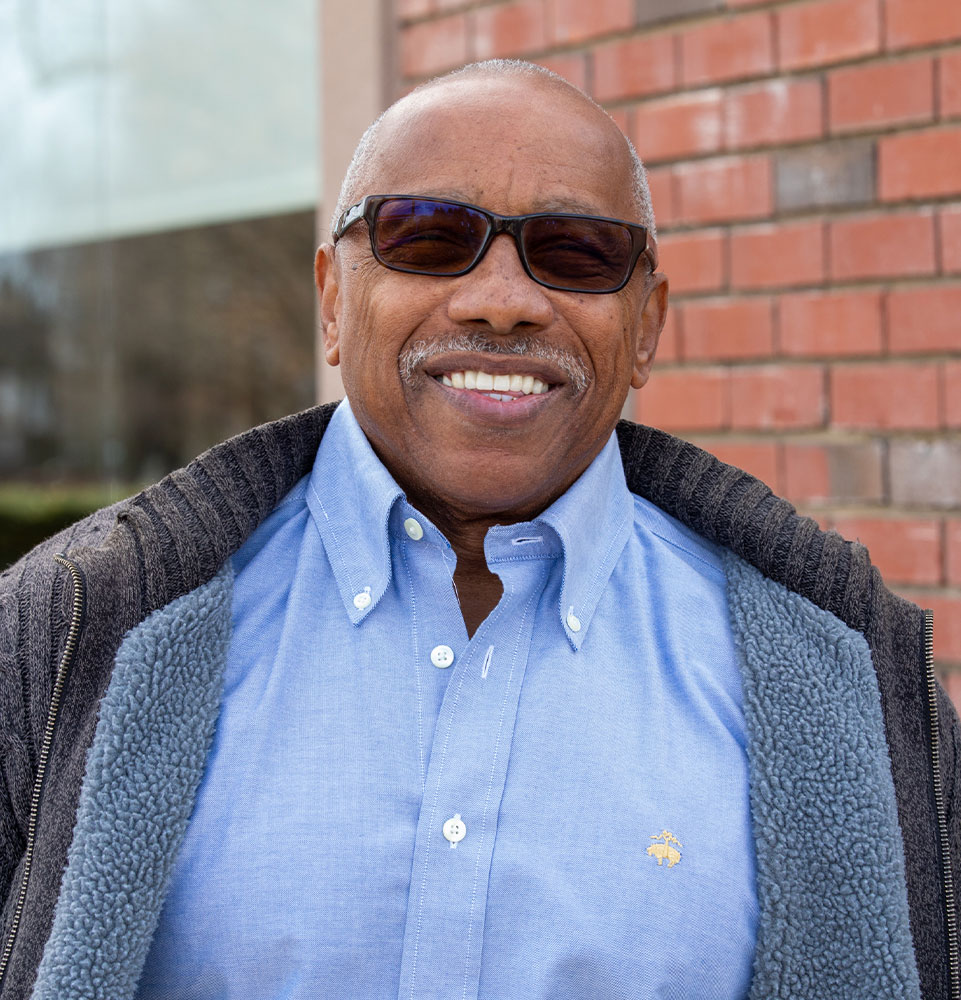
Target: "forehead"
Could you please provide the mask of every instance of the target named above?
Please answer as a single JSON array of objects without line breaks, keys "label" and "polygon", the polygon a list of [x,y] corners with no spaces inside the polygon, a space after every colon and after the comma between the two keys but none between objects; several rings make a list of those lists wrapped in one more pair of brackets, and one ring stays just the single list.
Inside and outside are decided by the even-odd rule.
[{"label": "forehead", "polygon": [[432,87],[399,103],[384,120],[374,154],[357,197],[370,193],[401,193],[441,195],[470,201],[506,215],[545,210],[579,211],[631,219],[637,214],[633,201],[631,161],[623,138],[609,117],[567,87],[513,78],[466,78]]}]

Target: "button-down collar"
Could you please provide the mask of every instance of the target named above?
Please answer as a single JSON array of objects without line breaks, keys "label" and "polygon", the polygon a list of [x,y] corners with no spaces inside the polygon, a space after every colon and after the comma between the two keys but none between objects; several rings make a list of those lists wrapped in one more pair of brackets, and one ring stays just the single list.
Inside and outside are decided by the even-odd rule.
[{"label": "button-down collar", "polygon": [[372,612],[388,587],[391,574],[390,544],[388,526],[392,509],[404,493],[375,454],[345,399],[335,412],[320,445],[311,474],[307,495],[308,508],[322,538],[345,609],[351,621],[356,625]]},{"label": "button-down collar", "polygon": [[606,445],[577,481],[534,522],[548,524],[558,535],[564,552],[564,568],[558,612],[561,626],[576,651],[584,641],[598,603],[628,539],[633,519],[633,500],[627,488],[616,437],[612,434]]},{"label": "button-down collar", "polygon": [[[306,501],[322,538],[347,614],[356,625],[373,612],[391,580],[391,539],[439,545],[449,553],[448,564],[453,572],[455,559],[449,543],[431,522],[407,503],[402,490],[376,456],[346,401],[337,408],[321,444],[310,478]],[[484,540],[488,566],[495,572],[506,563],[529,558],[563,558],[563,572],[558,615],[560,626],[575,651],[583,644],[598,602],[628,538],[634,506],[626,484],[615,435],[571,488],[531,522],[492,527]],[[412,520],[424,534],[415,538]]]}]

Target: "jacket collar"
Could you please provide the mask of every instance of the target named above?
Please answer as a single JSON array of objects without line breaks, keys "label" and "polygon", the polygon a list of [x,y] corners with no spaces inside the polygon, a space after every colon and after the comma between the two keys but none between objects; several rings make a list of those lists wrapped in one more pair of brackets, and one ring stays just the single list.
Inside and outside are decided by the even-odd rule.
[{"label": "jacket collar", "polygon": [[[794,507],[754,477],[673,436],[652,428],[621,420],[616,429],[628,490],[650,501],[710,541],[727,548],[772,579],[818,604],[855,629],[863,629],[869,617],[874,585],[866,549],[831,532],[823,533],[813,519],[798,516]],[[120,531],[132,530],[150,571],[143,581],[143,609],[146,614],[209,580],[290,489],[311,470],[319,442],[337,404],[325,404],[248,431],[205,452],[193,462],[140,493],[119,509]]]}]

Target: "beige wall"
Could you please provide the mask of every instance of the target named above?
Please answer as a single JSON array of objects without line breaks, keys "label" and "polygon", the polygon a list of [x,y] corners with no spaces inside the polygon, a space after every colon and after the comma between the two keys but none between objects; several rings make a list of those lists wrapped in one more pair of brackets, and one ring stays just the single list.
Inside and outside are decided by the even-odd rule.
[{"label": "beige wall", "polygon": [[[319,22],[320,106],[320,134],[323,138],[321,175],[324,179],[318,216],[318,242],[329,240],[329,216],[336,201],[341,181],[357,142],[368,124],[387,106],[393,82],[394,23],[390,0],[320,0]],[[339,371],[325,364],[318,326],[317,337],[317,388],[319,402],[339,399],[344,393]]]}]

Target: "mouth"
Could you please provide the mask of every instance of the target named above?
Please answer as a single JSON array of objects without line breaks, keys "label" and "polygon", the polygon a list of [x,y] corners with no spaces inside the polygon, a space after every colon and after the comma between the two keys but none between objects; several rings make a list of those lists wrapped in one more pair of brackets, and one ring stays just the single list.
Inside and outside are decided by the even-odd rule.
[{"label": "mouth", "polygon": [[502,403],[511,404],[531,396],[542,396],[549,392],[554,386],[537,375],[530,373],[516,372],[508,373],[488,371],[481,369],[459,369],[432,374],[432,377],[443,386],[457,390],[471,391],[486,398]]}]

